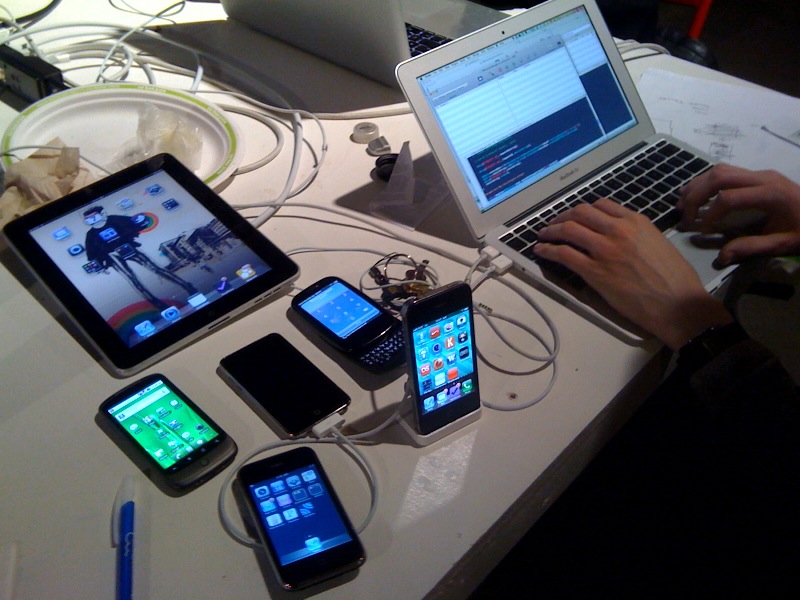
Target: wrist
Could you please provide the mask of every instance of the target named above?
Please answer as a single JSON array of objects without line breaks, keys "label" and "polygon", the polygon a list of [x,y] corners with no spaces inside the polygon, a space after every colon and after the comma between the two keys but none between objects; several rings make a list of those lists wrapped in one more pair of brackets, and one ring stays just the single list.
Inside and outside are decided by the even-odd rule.
[{"label": "wrist", "polygon": [[725,308],[723,304],[709,295],[702,298],[697,301],[683,304],[668,321],[663,328],[664,334],[659,337],[670,349],[677,352],[689,342],[704,332],[712,328],[725,326],[735,322],[730,312]]},{"label": "wrist", "polygon": [[683,345],[678,352],[678,365],[693,372],[702,368],[728,349],[750,338],[738,322],[733,321],[724,325],[710,327]]}]

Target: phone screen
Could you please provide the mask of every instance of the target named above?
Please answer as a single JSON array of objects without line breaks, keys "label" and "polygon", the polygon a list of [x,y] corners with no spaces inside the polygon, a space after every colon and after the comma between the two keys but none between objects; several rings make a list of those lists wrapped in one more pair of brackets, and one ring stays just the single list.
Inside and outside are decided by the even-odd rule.
[{"label": "phone screen", "polygon": [[346,410],[351,398],[333,381],[280,334],[272,333],[223,358],[220,362],[219,374],[267,424],[279,426],[278,435],[294,437],[304,435],[316,424],[328,416]]},{"label": "phone screen", "polygon": [[419,406],[421,415],[427,415],[470,395],[475,392],[475,369],[472,323],[469,307],[464,307],[413,328],[411,334],[415,364],[416,385],[421,401]]},{"label": "phone screen", "polygon": [[263,546],[268,553],[281,585],[286,589],[300,589],[357,568],[365,561],[365,551],[314,451],[307,447],[300,447],[242,467],[236,477],[246,498],[249,511],[254,520]]},{"label": "phone screen", "polygon": [[263,526],[274,548],[277,561],[284,566],[349,542],[353,540],[315,466],[311,464],[249,485],[249,492],[256,506]]},{"label": "phone screen", "polygon": [[157,379],[140,390],[106,408],[107,412],[136,443],[163,469],[168,469],[193,452],[204,453],[207,444],[219,438],[220,433],[202,417],[182,398],[161,379]]},{"label": "phone screen", "polygon": [[330,284],[323,288],[307,299],[299,303],[300,308],[339,338],[345,339],[382,314],[374,305],[368,302],[348,286],[337,280],[333,280]]}]

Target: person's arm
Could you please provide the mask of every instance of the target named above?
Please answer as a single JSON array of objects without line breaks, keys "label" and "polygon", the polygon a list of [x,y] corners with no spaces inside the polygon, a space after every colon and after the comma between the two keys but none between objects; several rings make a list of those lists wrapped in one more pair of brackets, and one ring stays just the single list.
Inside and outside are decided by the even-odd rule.
[{"label": "person's arm", "polygon": [[733,322],[733,317],[722,304],[707,293],[696,273],[664,235],[645,217],[606,199],[600,199],[592,205],[581,205],[562,214],[540,233],[540,242],[535,248],[536,253],[543,258],[563,264],[580,276],[603,296],[608,303],[623,315],[654,335],[675,351],[709,328],[722,326]]},{"label": "person's arm", "polygon": [[706,292],[695,272],[663,234],[644,217],[608,200],[599,200],[593,205],[582,206],[566,213],[541,232],[536,252],[544,258],[562,263],[585,279],[619,312],[653,334],[678,354],[678,367],[697,397],[712,414],[725,415],[734,422],[748,423],[755,414],[784,414],[788,408],[798,407],[798,393],[791,378],[771,351],[747,335],[723,304]]},{"label": "person's arm", "polygon": [[[593,287],[620,313],[653,334],[675,351],[707,329],[732,323],[733,317],[721,303],[707,294],[695,272],[666,238],[644,217],[604,198],[591,205],[581,205],[562,214],[540,233],[540,242],[534,249],[542,258],[561,263],[578,274]],[[800,252],[800,186],[773,171],[751,171],[727,165],[717,165],[685,186],[677,207],[683,211],[681,227],[697,229],[703,233],[716,233],[726,218],[740,211],[759,210],[763,217],[757,231],[727,241],[720,251],[719,264],[732,264],[753,256],[782,255]]]}]

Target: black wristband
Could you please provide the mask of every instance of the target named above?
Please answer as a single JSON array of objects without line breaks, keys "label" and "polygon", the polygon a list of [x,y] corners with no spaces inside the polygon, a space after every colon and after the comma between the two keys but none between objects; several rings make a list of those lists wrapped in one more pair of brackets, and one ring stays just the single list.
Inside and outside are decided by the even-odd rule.
[{"label": "black wristband", "polygon": [[750,338],[738,322],[735,322],[721,326],[712,326],[685,344],[678,352],[678,365],[683,368],[687,368],[692,371],[696,371],[710,362],[716,357],[729,348],[742,341]]}]

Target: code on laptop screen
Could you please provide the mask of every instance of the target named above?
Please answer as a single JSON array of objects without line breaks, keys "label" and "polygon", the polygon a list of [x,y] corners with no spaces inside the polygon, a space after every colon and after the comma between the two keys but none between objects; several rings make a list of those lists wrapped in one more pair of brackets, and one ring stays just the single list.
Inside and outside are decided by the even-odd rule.
[{"label": "code on laptop screen", "polygon": [[481,210],[486,211],[587,152],[636,125],[636,120],[588,15],[583,7],[579,7],[422,76],[418,80]]}]

